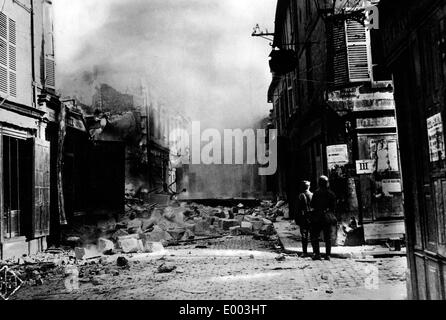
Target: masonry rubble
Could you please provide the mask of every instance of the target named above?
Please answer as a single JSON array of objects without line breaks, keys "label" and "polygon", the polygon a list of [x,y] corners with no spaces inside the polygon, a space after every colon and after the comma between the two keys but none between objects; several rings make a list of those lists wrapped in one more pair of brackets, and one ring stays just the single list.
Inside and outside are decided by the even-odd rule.
[{"label": "masonry rubble", "polygon": [[66,234],[66,239],[79,239],[76,243],[85,243],[75,250],[77,259],[82,259],[89,256],[85,250],[85,244],[94,245],[98,254],[106,254],[110,255],[122,253],[126,254],[141,252],[160,252],[167,246],[178,245],[198,240],[204,238],[216,238],[230,235],[235,236],[239,235],[270,236],[274,234],[273,223],[277,217],[286,213],[289,207],[282,201],[275,203],[268,201],[262,201],[260,205],[253,208],[247,207],[241,203],[234,207],[227,207],[221,206],[213,207],[195,203],[181,202],[174,200],[169,206],[150,203],[126,196],[126,209],[123,215],[117,221],[113,218],[104,221],[100,221],[94,226],[83,226]]},{"label": "masonry rubble", "polygon": [[[18,259],[0,261],[0,267],[7,266],[17,274],[22,280],[35,285],[42,285],[47,278],[57,274],[71,273],[70,266],[80,267],[79,276],[81,282],[100,283],[100,277],[108,275],[119,275],[122,269],[128,268],[128,262],[125,256],[135,253],[164,253],[165,247],[190,243],[202,239],[221,238],[228,236],[249,235],[263,237],[272,237],[275,233],[273,223],[279,215],[283,215],[288,205],[282,203],[278,206],[270,201],[262,201],[260,206],[252,208],[246,207],[242,204],[232,207],[213,207],[200,204],[175,201],[168,206],[156,205],[133,200],[127,201],[126,211],[117,219],[111,218],[98,222],[94,225],[84,225],[74,226],[64,232],[64,237],[61,248],[53,248],[32,257],[25,256]],[[171,272],[171,266],[161,268],[159,272]],[[118,257],[108,259],[111,254]]]}]

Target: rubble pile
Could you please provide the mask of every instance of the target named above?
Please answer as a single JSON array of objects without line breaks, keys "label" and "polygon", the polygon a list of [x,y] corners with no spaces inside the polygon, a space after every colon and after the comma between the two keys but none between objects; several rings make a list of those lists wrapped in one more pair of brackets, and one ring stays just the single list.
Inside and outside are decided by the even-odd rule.
[{"label": "rubble pile", "polygon": [[98,222],[92,226],[82,226],[73,232],[67,232],[65,238],[75,250],[75,257],[80,260],[102,255],[112,255],[121,253],[125,254],[143,252],[149,253],[162,252],[166,246],[183,244],[202,239],[215,238],[226,236],[251,235],[255,237],[268,238],[275,233],[273,224],[278,216],[286,215],[288,211],[288,206],[283,200],[276,203],[269,201],[262,201],[260,205],[253,208],[247,207],[241,203],[234,207],[217,206],[217,207],[206,206],[202,204],[173,201],[169,206],[148,203],[126,195],[126,211],[117,221],[113,218]]},{"label": "rubble pile", "polygon": [[67,265],[72,265],[75,261],[75,257],[72,253],[59,249],[49,249],[45,252],[42,252],[32,256],[32,257],[24,255],[23,257],[5,260],[6,261],[0,261],[0,268],[7,266],[9,270],[13,271],[15,275],[25,282],[31,285],[43,285],[46,279],[52,279],[57,274],[63,273]]}]

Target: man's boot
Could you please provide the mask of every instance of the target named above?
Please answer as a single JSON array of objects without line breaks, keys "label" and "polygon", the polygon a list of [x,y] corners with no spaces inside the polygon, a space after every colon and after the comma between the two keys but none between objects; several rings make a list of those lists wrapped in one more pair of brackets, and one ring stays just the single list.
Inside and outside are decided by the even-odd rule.
[{"label": "man's boot", "polygon": [[312,241],[312,245],[314,254],[312,258],[314,260],[321,260],[319,244],[319,240],[314,240],[316,241]]},{"label": "man's boot", "polygon": [[302,239],[302,245],[303,253],[301,257],[304,258],[305,258],[309,256],[307,251],[308,245],[308,240],[306,239]]}]

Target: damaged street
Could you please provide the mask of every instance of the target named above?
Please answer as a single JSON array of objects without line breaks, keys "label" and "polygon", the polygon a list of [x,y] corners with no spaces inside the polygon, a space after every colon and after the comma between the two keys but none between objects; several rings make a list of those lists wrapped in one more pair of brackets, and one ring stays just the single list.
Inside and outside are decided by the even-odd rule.
[{"label": "damaged street", "polygon": [[[220,0],[76,0],[3,0],[0,12],[0,300],[201,300],[239,300],[276,300],[446,300],[446,146],[443,122],[446,112],[446,0],[421,0],[405,5],[402,0]],[[185,303],[182,315],[215,315],[216,309]]]},{"label": "damaged street", "polygon": [[[261,300],[342,299],[406,299],[406,261],[404,257],[371,258],[367,260],[340,258],[329,261],[313,261],[309,258],[301,258],[296,254],[285,254],[273,222],[282,221],[286,205],[278,208],[269,202],[263,202],[261,206],[254,208],[247,208],[241,204],[234,208],[216,207],[182,203],[175,207],[160,208],[156,206],[135,204],[128,207],[126,215],[118,222],[98,223],[91,235],[101,233],[96,245],[91,237],[88,241],[85,232],[77,238],[73,231],[67,234],[68,243],[75,241],[77,246],[83,241],[90,242],[81,247],[52,249],[33,257],[24,257],[16,261],[6,261],[9,268],[26,281],[23,286],[11,299],[66,300]],[[377,278],[367,285],[371,273],[370,265],[377,268]]]}]

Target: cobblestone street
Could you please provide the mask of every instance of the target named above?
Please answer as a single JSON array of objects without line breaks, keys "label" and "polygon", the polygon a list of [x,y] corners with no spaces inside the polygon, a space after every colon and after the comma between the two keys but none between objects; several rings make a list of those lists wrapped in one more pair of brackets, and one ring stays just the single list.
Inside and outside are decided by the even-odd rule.
[{"label": "cobblestone street", "polygon": [[[143,254],[125,255],[129,261],[129,267],[123,269],[116,266],[117,256],[112,256],[99,262],[92,260],[89,265],[79,266],[79,289],[71,292],[67,291],[63,272],[47,280],[40,286],[24,285],[12,299],[33,299],[52,300],[69,299],[108,300],[112,299],[206,300],[210,299],[241,300],[263,299],[267,300],[334,299],[406,299],[405,273],[406,269],[406,258],[402,257],[369,260],[374,262],[360,262],[353,259],[333,259],[329,261],[313,261],[309,258],[300,258],[296,255],[285,255],[281,254],[276,242],[255,240],[247,235],[199,242],[192,245],[176,247],[168,247],[165,252],[154,254]],[[172,272],[159,273],[159,266],[164,264],[176,267]],[[377,269],[378,283],[372,279]],[[91,272],[87,275],[87,268]]]}]

